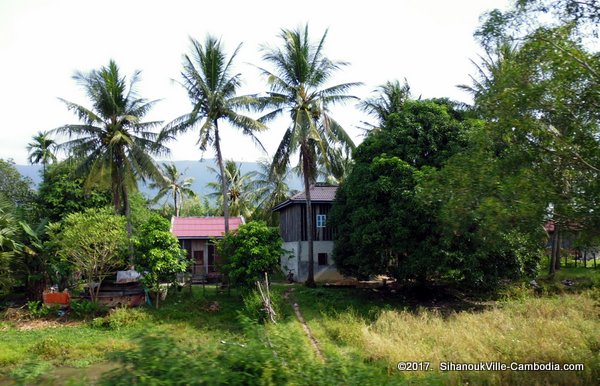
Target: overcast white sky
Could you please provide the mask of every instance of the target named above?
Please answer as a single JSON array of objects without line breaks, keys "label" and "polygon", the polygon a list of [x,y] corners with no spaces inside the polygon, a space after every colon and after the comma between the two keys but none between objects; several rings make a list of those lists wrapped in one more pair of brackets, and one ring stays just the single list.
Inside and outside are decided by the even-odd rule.
[{"label": "overcast white sky", "polygon": [[[469,83],[469,74],[474,72],[470,59],[476,59],[480,51],[472,36],[482,13],[495,8],[505,8],[510,0],[389,0],[347,1],[305,0],[301,2],[232,0],[219,2],[192,1],[84,0],[0,0],[0,158],[13,158],[19,165],[27,162],[26,145],[37,132],[78,121],[56,97],[89,106],[89,102],[71,78],[75,70],[88,71],[107,64],[111,57],[128,77],[136,68],[142,70],[142,79],[139,85],[140,96],[149,99],[162,99],[147,119],[168,121],[187,112],[191,106],[183,89],[170,80],[179,78],[182,55],[189,50],[188,36],[203,40],[208,32],[221,38],[229,52],[242,42],[236,68],[243,76],[245,82],[241,94],[265,91],[264,81],[251,64],[261,64],[259,48],[261,44],[278,44],[277,36],[281,28],[293,28],[308,22],[312,37],[317,38],[329,27],[325,53],[329,58],[351,62],[332,79],[332,84],[359,81],[365,84],[352,93],[359,97],[366,97],[377,86],[389,80],[407,78],[415,97],[446,97],[469,102],[471,97],[456,88],[457,84]],[[251,161],[263,156],[248,139],[229,127],[223,127],[224,157],[242,161]],[[201,158],[193,131],[171,143],[172,160],[193,160]],[[357,112],[354,105],[334,109],[335,116],[359,143],[361,131],[355,127],[368,118]],[[275,122],[270,132],[258,135],[268,151],[273,153],[285,129],[286,121]],[[212,152],[207,152],[203,158],[212,158]]]}]

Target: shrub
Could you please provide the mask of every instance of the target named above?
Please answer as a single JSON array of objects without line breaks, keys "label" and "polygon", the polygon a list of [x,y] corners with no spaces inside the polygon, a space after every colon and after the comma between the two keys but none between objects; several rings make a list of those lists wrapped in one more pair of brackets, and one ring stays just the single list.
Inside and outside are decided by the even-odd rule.
[{"label": "shrub", "polygon": [[223,259],[221,270],[229,279],[232,284],[247,288],[253,287],[256,281],[260,279],[265,272],[269,274],[278,271],[280,256],[286,251],[282,249],[282,243],[278,229],[269,227],[263,222],[250,222],[240,226],[235,232],[231,232],[222,239],[216,242],[218,253]]},{"label": "shrub", "polygon": [[107,311],[107,307],[101,303],[97,302],[90,301],[83,299],[85,300],[73,300],[70,304],[71,312],[75,317],[79,319],[88,320],[97,316],[105,314]]},{"label": "shrub", "polygon": [[27,301],[27,307],[29,314],[30,318],[34,319],[47,317],[51,315],[56,315],[59,309],[59,305],[54,305],[48,306],[44,304],[40,301]]},{"label": "shrub", "polygon": [[64,355],[67,351],[67,347],[55,338],[51,336],[46,336],[32,346],[31,352],[32,352],[47,360],[51,360]]},{"label": "shrub", "polygon": [[144,321],[148,319],[148,314],[144,310],[131,308],[120,307],[115,309],[111,310],[109,314],[104,318],[109,328],[117,330],[137,324]]}]

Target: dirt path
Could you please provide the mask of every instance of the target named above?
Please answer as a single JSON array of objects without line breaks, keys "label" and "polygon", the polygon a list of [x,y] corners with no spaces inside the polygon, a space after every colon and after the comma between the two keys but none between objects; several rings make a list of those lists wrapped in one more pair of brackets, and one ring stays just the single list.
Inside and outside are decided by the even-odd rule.
[{"label": "dirt path", "polygon": [[299,304],[295,302],[291,295],[293,288],[289,288],[284,294],[284,298],[289,299],[294,310],[296,316],[298,320],[301,324],[306,335],[311,343],[314,352],[321,362],[325,362],[325,358],[320,347],[318,340],[314,336],[311,331],[308,325],[302,315]]}]

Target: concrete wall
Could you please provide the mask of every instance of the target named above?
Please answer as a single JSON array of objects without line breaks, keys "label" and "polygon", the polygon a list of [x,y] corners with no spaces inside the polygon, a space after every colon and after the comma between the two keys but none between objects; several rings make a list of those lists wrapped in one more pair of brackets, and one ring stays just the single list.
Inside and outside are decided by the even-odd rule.
[{"label": "concrete wall", "polygon": [[[284,242],[283,247],[288,253],[281,256],[281,268],[285,276],[290,270],[293,272],[295,280],[300,282],[306,280],[308,273],[308,241],[294,241],[292,242]],[[337,276],[341,277],[337,272],[332,257],[333,245],[333,241],[313,241],[314,257],[314,270],[315,280],[319,282],[319,277],[323,277],[324,281],[328,281],[333,277]],[[328,253],[328,265],[318,265],[318,253]],[[327,271],[327,275],[323,274]]]}]

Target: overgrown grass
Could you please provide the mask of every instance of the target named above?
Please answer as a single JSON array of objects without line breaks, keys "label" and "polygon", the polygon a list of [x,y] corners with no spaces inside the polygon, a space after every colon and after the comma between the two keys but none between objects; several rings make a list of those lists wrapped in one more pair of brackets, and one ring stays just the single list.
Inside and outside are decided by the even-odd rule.
[{"label": "overgrown grass", "polygon": [[[143,383],[172,384],[277,384],[303,385],[458,384],[566,384],[597,384],[600,380],[600,334],[599,307],[600,293],[597,287],[574,293],[535,293],[527,284],[507,292],[501,301],[483,303],[466,310],[463,304],[434,301],[420,308],[405,295],[346,288],[316,288],[276,285],[272,290],[284,299],[277,324],[260,325],[250,320],[241,295],[233,290],[230,295],[217,294],[214,287],[171,293],[161,308],[119,309],[78,326],[20,330],[18,324],[9,321],[0,323],[0,375],[21,384],[57,384],[74,377],[80,380],[90,372],[99,372],[117,366],[102,382],[109,384]],[[585,364],[584,372],[488,372],[441,372],[437,370],[441,361],[461,363],[483,361],[581,363]],[[325,361],[321,363],[290,306],[294,302],[299,303],[301,311],[324,353]],[[401,372],[395,367],[399,361],[430,361],[433,371]]]}]

